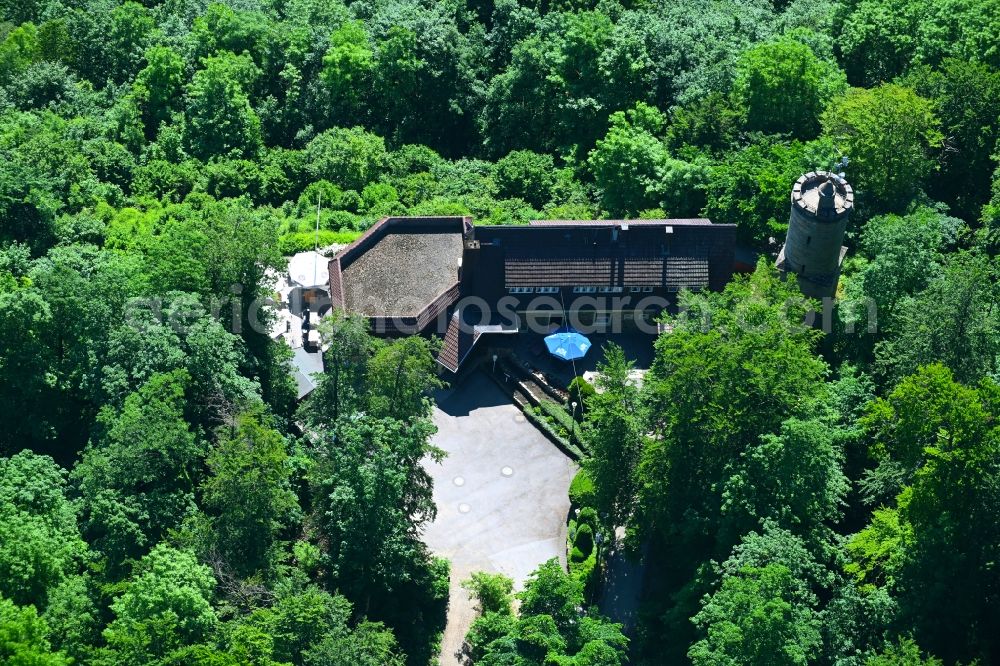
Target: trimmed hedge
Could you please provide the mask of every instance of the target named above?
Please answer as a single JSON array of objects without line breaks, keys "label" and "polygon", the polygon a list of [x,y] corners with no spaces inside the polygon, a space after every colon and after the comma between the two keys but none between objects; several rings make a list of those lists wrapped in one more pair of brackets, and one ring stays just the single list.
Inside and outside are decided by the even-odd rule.
[{"label": "trimmed hedge", "polygon": [[593,482],[587,473],[585,469],[580,469],[573,478],[568,493],[572,508],[581,508],[581,516],[586,509],[594,504],[595,500],[595,487]]},{"label": "trimmed hedge", "polygon": [[590,525],[584,524],[578,524],[574,540],[574,549],[577,549],[587,556],[594,551],[594,532]]},{"label": "trimmed hedge", "polygon": [[595,597],[599,581],[597,565],[598,550],[594,538],[594,532],[588,524],[581,524],[571,519],[568,525],[569,540],[567,544],[569,573],[583,583],[587,598],[592,601]]},{"label": "trimmed hedge", "polygon": [[553,426],[545,416],[540,414],[538,408],[533,408],[527,405],[523,410],[526,419],[541,431],[561,448],[568,455],[576,460],[580,460],[585,457],[583,452],[575,445],[568,440],[565,435],[561,434],[560,430]]},{"label": "trimmed hedge", "polygon": [[584,506],[580,511],[577,517],[577,523],[582,526],[585,525],[589,526],[593,531],[597,531],[599,527],[597,510],[590,506]]},{"label": "trimmed hedge", "polygon": [[541,400],[537,408],[542,416],[560,433],[562,437],[568,440],[581,450],[586,451],[586,447],[581,438],[581,427],[566,410],[564,406],[551,400]]}]

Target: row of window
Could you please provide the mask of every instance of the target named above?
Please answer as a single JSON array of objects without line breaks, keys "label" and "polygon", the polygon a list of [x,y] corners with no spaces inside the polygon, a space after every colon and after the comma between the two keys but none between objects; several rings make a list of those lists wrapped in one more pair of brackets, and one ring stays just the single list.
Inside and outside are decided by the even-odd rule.
[{"label": "row of window", "polygon": [[558,287],[511,287],[508,293],[515,294],[526,294],[533,293],[552,294],[560,292]]},{"label": "row of window", "polygon": [[[573,287],[573,293],[600,293],[604,294],[611,293],[623,293],[624,287],[604,287],[582,286]],[[629,293],[645,293],[652,292],[653,286],[634,286],[629,288]]]},{"label": "row of window", "polygon": [[[573,293],[578,294],[598,293],[607,294],[612,294],[623,293],[624,288],[619,286],[613,287],[577,286],[573,288]],[[508,293],[515,294],[529,294],[533,293],[544,294],[553,294],[558,293],[560,289],[557,287],[510,287]],[[647,293],[652,292],[653,286],[634,286],[629,288],[629,293]]]}]

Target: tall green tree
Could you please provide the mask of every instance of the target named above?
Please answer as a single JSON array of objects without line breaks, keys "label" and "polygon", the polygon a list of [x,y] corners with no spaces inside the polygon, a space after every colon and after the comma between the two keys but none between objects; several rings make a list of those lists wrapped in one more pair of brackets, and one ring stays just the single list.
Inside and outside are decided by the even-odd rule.
[{"label": "tall green tree", "polygon": [[20,605],[31,605],[44,609],[53,590],[67,578],[81,570],[87,559],[87,545],[81,540],[77,523],[77,508],[67,497],[66,473],[49,458],[23,451],[9,458],[0,458],[0,595]]},{"label": "tall green tree", "polygon": [[9,31],[0,45],[0,84],[6,86],[12,83],[26,72],[30,65],[42,59],[42,51],[36,24],[26,22]]},{"label": "tall green tree", "polygon": [[748,447],[735,467],[734,473],[723,485],[723,535],[728,534],[731,542],[768,520],[816,544],[832,542],[832,527],[840,518],[849,486],[848,481],[842,470],[843,457],[832,428],[817,420],[791,419],[782,424],[780,434],[764,434],[760,441]]},{"label": "tall green tree", "polygon": [[645,448],[638,476],[646,519],[695,546],[697,552],[707,554],[718,526],[722,485],[729,467],[764,434],[777,433],[786,418],[807,416],[821,394],[826,365],[812,350],[819,333],[802,324],[806,303],[796,292],[794,285],[781,281],[773,268],[761,262],[753,275],[736,279],[721,293],[685,299],[686,312],[671,321],[674,330],[656,340],[656,358],[643,386],[653,439]]},{"label": "tall green tree", "polygon": [[981,218],[982,227],[978,233],[977,244],[992,257],[1000,253],[1000,167],[993,173],[992,195],[989,201],[983,208]]},{"label": "tall green tree", "polygon": [[[998,639],[992,629],[1000,620],[996,606],[991,601],[1000,591],[996,576],[992,575],[992,563],[1000,552],[1000,530],[988,517],[1000,501],[1000,437],[995,429],[977,441],[939,437],[936,445],[926,449],[927,463],[916,473],[912,489],[903,492],[899,499],[901,517],[910,524],[904,535],[904,560],[898,582],[902,616],[914,626],[924,645],[933,653],[954,661],[989,660],[996,652]],[[984,390],[996,396],[997,386],[988,380]]]},{"label": "tall green tree", "polygon": [[732,663],[759,665],[772,664],[805,666],[821,645],[820,618],[811,607],[811,596],[783,565],[769,564],[761,568],[748,567],[724,578],[720,589],[710,597],[693,620],[708,636],[691,646],[688,655],[694,665]]},{"label": "tall green tree", "polygon": [[583,582],[563,571],[556,559],[541,564],[529,577],[523,591],[517,595],[521,602],[516,619],[511,613],[510,579],[477,573],[466,583],[479,603],[481,615],[474,622],[466,639],[479,664],[526,663],[564,663],[568,664],[618,666],[625,663],[628,641],[621,631],[621,625],[613,624],[591,610],[583,609]]},{"label": "tall green tree", "polygon": [[986,257],[960,251],[950,256],[942,274],[923,291],[902,301],[899,307],[898,324],[883,342],[876,345],[876,359],[879,369],[891,380],[897,380],[915,371],[921,365],[937,362],[947,365],[961,381],[971,383],[996,371],[1000,346],[1000,313],[997,309],[997,262]]},{"label": "tall green tree", "polygon": [[718,223],[736,224],[739,241],[758,247],[766,247],[770,238],[783,238],[786,233],[789,215],[789,192],[796,179],[804,173],[833,164],[837,159],[835,146],[827,139],[804,142],[795,140],[787,142],[769,138],[764,138],[746,147],[728,153],[724,159],[710,167],[705,187],[706,201],[701,214]]},{"label": "tall green tree", "polygon": [[1000,71],[976,60],[971,61],[948,58],[936,68],[924,66],[913,71],[903,79],[919,94],[934,102],[944,138],[939,157],[941,168],[939,177],[932,179],[929,185],[929,192],[933,197],[949,204],[954,214],[971,222],[979,217],[982,207],[989,199],[991,176],[996,164],[995,152],[1000,140],[1000,125],[997,121],[995,109],[1000,105]]},{"label": "tall green tree", "polygon": [[753,131],[786,134],[802,139],[814,139],[820,131],[820,116],[827,103],[846,88],[846,78],[836,65],[819,59],[809,46],[791,37],[783,38],[748,49],[737,60],[733,92],[737,108],[743,109],[747,128]]},{"label": "tall green tree", "polygon": [[82,524],[88,539],[116,571],[126,560],[140,557],[161,540],[163,536],[195,511],[194,490],[198,482],[205,451],[205,444],[191,429],[184,417],[185,391],[191,380],[185,371],[177,370],[170,373],[153,375],[140,389],[126,398],[120,411],[105,408],[99,418],[102,433],[90,443],[72,474],[83,500]]},{"label": "tall green tree", "polygon": [[154,138],[162,123],[169,120],[173,114],[182,108],[185,63],[180,54],[172,48],[164,46],[157,46],[149,49],[145,54],[146,65],[137,75],[132,89],[143,112],[143,121],[147,138]]},{"label": "tall green tree", "polygon": [[44,298],[24,275],[27,269],[28,248],[14,243],[0,259],[7,266],[0,266],[0,407],[6,416],[3,432],[0,436],[0,453],[11,453],[15,447],[48,439],[52,436],[49,419],[45,419],[38,406],[51,399],[55,389],[46,379],[46,374],[55,361],[45,343],[45,337],[52,323],[52,314]]},{"label": "tall green tree", "polygon": [[996,651],[996,640],[989,628],[998,621],[990,600],[996,593],[996,578],[987,572],[1000,544],[995,523],[984,518],[997,503],[1000,475],[1000,448],[995,418],[1000,392],[995,382],[988,378],[974,387],[960,385],[946,368],[937,365],[926,367],[901,382],[886,401],[876,401],[865,421],[872,434],[872,452],[880,464],[866,481],[870,489],[887,486],[883,496],[897,490],[894,506],[875,512],[869,526],[850,541],[848,551],[855,563],[852,568],[861,580],[884,587],[899,599],[899,623],[913,631],[927,650],[949,661],[987,659]]},{"label": "tall green tree", "polygon": [[839,8],[838,47],[852,84],[870,86],[889,81],[920,64],[936,66],[948,57],[982,61],[994,67],[998,65],[998,54],[988,45],[998,26],[998,16],[989,1],[977,0],[969,2],[914,0],[892,3],[882,0],[861,0]]},{"label": "tall green tree", "polygon": [[877,465],[862,483],[871,504],[889,503],[905,487],[911,485],[915,474],[926,462],[928,449],[937,446],[939,438],[979,441],[989,427],[990,416],[976,391],[957,383],[952,372],[941,364],[920,367],[915,373],[903,378],[887,396],[872,401],[859,421],[869,445],[870,457]]},{"label": "tall green tree", "polygon": [[941,666],[941,660],[922,652],[919,646],[911,639],[901,639],[898,644],[891,644],[886,646],[883,651],[868,658],[865,662],[865,666]]},{"label": "tall green tree", "polygon": [[205,507],[215,514],[211,521],[213,547],[222,557],[226,564],[242,575],[249,575],[266,564],[277,537],[297,513],[298,501],[289,484],[291,469],[284,438],[264,422],[261,414],[249,412],[238,416],[232,426],[222,428],[218,443],[206,458],[210,474],[201,485]]},{"label": "tall green tree", "polygon": [[222,323],[211,316],[194,295],[173,292],[166,295],[165,302],[155,301],[148,310],[137,306],[130,314],[130,321],[111,330],[108,337],[99,388],[95,387],[96,401],[119,408],[127,395],[139,388],[154,375],[181,369],[186,370],[191,379],[189,390],[192,404],[187,407],[187,415],[193,423],[209,428],[219,423],[231,414],[260,402],[258,384],[239,373],[246,362],[246,351],[242,340],[226,330]]},{"label": "tall green tree", "polygon": [[918,95],[911,89],[895,84],[885,84],[871,89],[853,88],[833,101],[822,116],[824,132],[850,160],[848,178],[855,189],[857,205],[864,213],[879,212],[904,212],[907,205],[926,184],[935,167],[932,152],[939,148],[943,139],[933,102]]},{"label": "tall green tree", "polygon": [[323,68],[321,75],[333,94],[338,97],[344,122],[349,121],[349,115],[359,113],[366,96],[364,92],[370,88],[375,67],[374,49],[363,23],[359,21],[347,21],[330,36],[330,47],[323,59]]},{"label": "tall green tree", "polygon": [[665,588],[658,593],[661,624],[652,625],[667,638],[670,658],[682,659],[684,647],[693,641],[689,619],[696,611],[697,599],[705,592],[703,566],[706,559],[723,557],[731,545],[732,535],[720,533],[723,522],[724,484],[762,435],[777,433],[788,418],[807,419],[820,408],[826,365],[813,351],[819,332],[804,325],[806,305],[793,283],[781,281],[772,266],[762,261],[752,275],[734,279],[722,293],[682,297],[682,315],[668,319],[673,330],[658,337],[653,365],[644,380],[643,390],[649,421],[645,427],[651,436],[643,451],[638,472],[640,507],[637,535],[650,537],[657,546],[651,567],[660,572]]},{"label": "tall green tree", "polygon": [[74,662],[63,653],[52,651],[47,636],[47,627],[45,621],[39,617],[34,607],[19,607],[7,599],[0,597],[0,659],[11,666],[68,666]]},{"label": "tall green tree", "polygon": [[640,102],[632,110],[612,113],[608,133],[597,142],[587,159],[588,166],[600,191],[602,207],[610,215],[634,216],[643,210],[662,207],[671,215],[679,217],[693,215],[700,209],[702,200],[700,193],[707,175],[705,166],[670,157],[660,136],[665,124],[665,116],[655,108]]},{"label": "tall green tree", "polygon": [[277,596],[273,604],[234,619],[225,630],[228,651],[240,662],[271,665],[292,664],[299,666],[319,666],[324,663],[333,666],[401,666],[406,662],[392,632],[379,623],[362,620],[355,622],[353,605],[343,596],[327,592],[310,583],[302,588],[283,592]]},{"label": "tall green tree", "polygon": [[962,220],[923,208],[904,216],[890,215],[876,217],[867,221],[862,230],[858,245],[860,252],[867,260],[853,279],[865,297],[873,299],[877,307],[878,327],[884,331],[894,331],[900,301],[921,291],[932,281],[941,276],[948,250],[956,244],[964,228]]},{"label": "tall green tree", "polygon": [[362,317],[349,315],[341,310],[335,310],[320,322],[319,329],[326,348],[324,355],[324,371],[316,387],[302,407],[300,413],[313,428],[332,428],[343,418],[361,407],[365,392],[365,381],[370,354],[376,344],[368,332],[368,322]]},{"label": "tall green tree", "polygon": [[311,474],[316,517],[328,549],[325,555],[331,577],[364,611],[370,606],[372,596],[390,594],[412,575],[413,564],[427,558],[425,546],[418,539],[420,526],[433,518],[436,512],[431,493],[431,480],[420,464],[425,455],[442,455],[427,443],[434,426],[422,419],[406,424],[391,420],[365,419],[342,424],[336,435],[320,443],[315,455],[315,466]]},{"label": "tall green tree", "polygon": [[606,515],[610,525],[626,525],[634,508],[638,493],[636,474],[644,442],[643,431],[644,413],[638,390],[630,375],[634,363],[627,360],[623,349],[612,343],[605,345],[602,362],[598,366],[597,393],[587,398],[585,402],[587,428],[585,434],[590,455],[584,462],[584,467],[594,483],[597,508],[602,515]]},{"label": "tall green tree", "polygon": [[165,658],[170,659],[173,653],[209,640],[218,622],[217,616],[211,605],[211,597],[215,587],[215,581],[208,567],[198,563],[193,554],[160,544],[138,562],[134,573],[111,605],[114,617],[103,633],[108,646],[108,663],[138,665]]},{"label": "tall green tree", "polygon": [[693,623],[699,630],[701,638],[691,645],[688,656],[694,663],[805,664],[816,658],[822,643],[822,615],[819,609],[819,593],[829,586],[832,576],[816,559],[799,537],[766,521],[762,530],[747,533],[720,567],[721,578],[716,588],[702,599],[702,609],[691,618]]},{"label": "tall green tree", "polygon": [[205,158],[221,156],[256,157],[262,145],[260,120],[250,103],[247,91],[259,75],[259,70],[248,56],[223,53],[205,59],[202,69],[196,71],[186,91],[186,107],[189,148],[193,154]]},{"label": "tall green tree", "polygon": [[529,150],[513,151],[497,161],[495,177],[499,195],[504,198],[521,198],[536,208],[540,208],[552,200],[557,176],[553,159],[550,155],[535,153]]},{"label": "tall green tree", "polygon": [[448,562],[431,558],[420,537],[422,526],[435,518],[436,508],[432,494],[432,479],[423,465],[423,460],[439,461],[444,453],[429,443],[435,428],[429,419],[412,415],[407,422],[356,413],[345,415],[340,423],[326,426],[314,442],[308,479],[312,498],[312,522],[324,547],[320,561],[329,581],[356,605],[360,614],[385,622],[394,630],[402,648],[414,664],[431,657],[432,644],[428,637],[443,629],[444,611],[447,600]]},{"label": "tall green tree", "polygon": [[335,128],[318,135],[306,147],[305,153],[310,173],[317,179],[327,180],[344,189],[360,191],[369,183],[375,181],[386,166],[387,156],[384,139],[364,130],[360,127],[348,128]]},{"label": "tall green tree", "polygon": [[373,116],[381,133],[396,144],[423,143],[445,154],[458,156],[465,153],[467,146],[478,140],[475,123],[482,105],[486,44],[479,26],[468,26],[465,5],[442,3],[377,3],[368,25],[376,47],[373,92]]},{"label": "tall green tree", "polygon": [[435,356],[437,344],[418,336],[409,336],[379,347],[368,363],[368,387],[367,412],[377,418],[386,417],[405,422],[412,422],[417,419],[430,416],[431,405],[430,392],[444,385],[438,377]]}]

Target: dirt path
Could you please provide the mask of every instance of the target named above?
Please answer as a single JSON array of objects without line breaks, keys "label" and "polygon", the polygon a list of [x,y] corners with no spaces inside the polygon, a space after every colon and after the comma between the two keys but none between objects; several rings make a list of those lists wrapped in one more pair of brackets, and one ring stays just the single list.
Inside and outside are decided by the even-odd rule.
[{"label": "dirt path", "polygon": [[[623,624],[626,634],[632,634],[636,626],[645,570],[644,561],[647,549],[643,548],[638,561],[630,560],[621,550],[612,551],[607,562],[607,580],[598,605],[602,613],[612,620]],[[618,534],[619,543],[623,535]]]}]

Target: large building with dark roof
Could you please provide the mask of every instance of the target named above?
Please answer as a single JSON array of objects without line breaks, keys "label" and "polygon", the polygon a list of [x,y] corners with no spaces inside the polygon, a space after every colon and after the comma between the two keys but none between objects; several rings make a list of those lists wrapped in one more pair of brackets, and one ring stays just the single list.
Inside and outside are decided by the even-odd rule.
[{"label": "large building with dark roof", "polygon": [[368,317],[376,334],[436,333],[445,339],[438,363],[455,373],[483,334],[513,334],[531,324],[571,323],[575,325],[607,322],[612,316],[653,316],[675,300],[678,290],[721,290],[730,279],[734,266],[736,225],[714,224],[706,219],[577,221],[573,220],[538,220],[527,225],[475,226],[468,217],[399,217],[382,219],[356,241],[339,252],[329,263],[332,306]]}]

